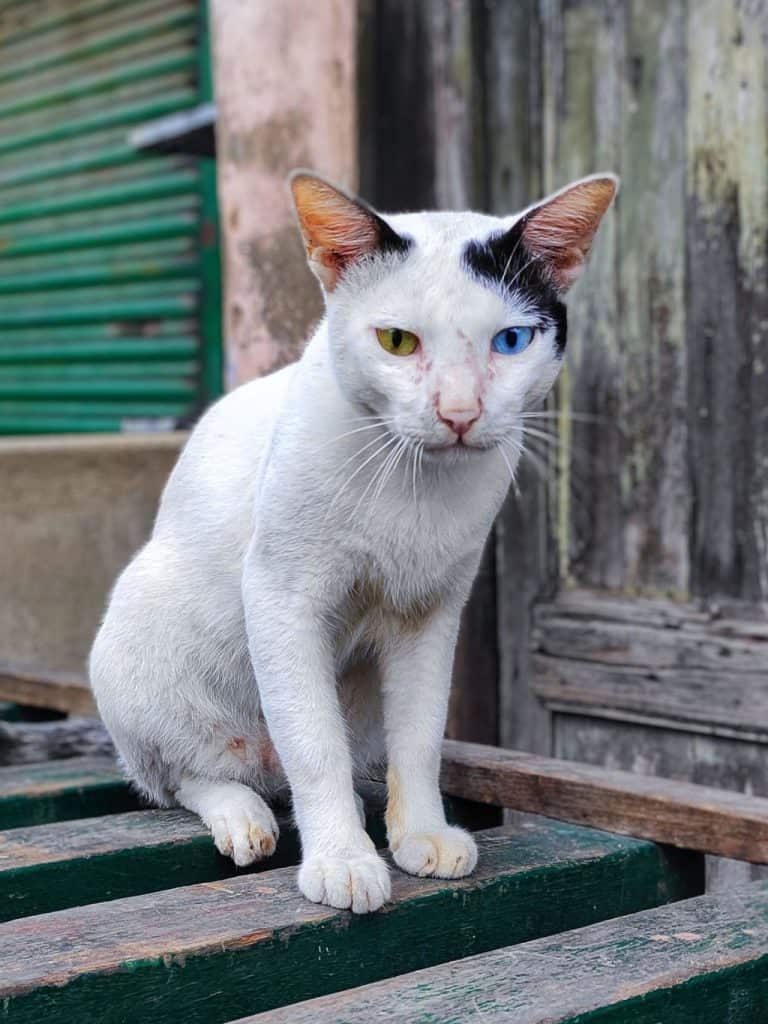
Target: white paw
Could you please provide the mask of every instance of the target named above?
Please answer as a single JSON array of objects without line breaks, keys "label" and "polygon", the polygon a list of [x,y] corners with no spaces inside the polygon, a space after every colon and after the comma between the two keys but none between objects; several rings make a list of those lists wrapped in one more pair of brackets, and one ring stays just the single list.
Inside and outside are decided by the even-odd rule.
[{"label": "white paw", "polygon": [[255,792],[244,792],[224,799],[209,816],[208,822],[216,848],[224,855],[231,857],[236,865],[245,866],[274,854],[279,833],[278,825],[269,807]]},{"label": "white paw", "polygon": [[309,900],[341,909],[351,909],[356,913],[367,913],[377,910],[389,899],[391,890],[387,866],[377,854],[364,852],[345,855],[316,855],[306,858],[299,869],[298,885],[301,892]]},{"label": "white paw", "polygon": [[412,875],[445,878],[459,878],[470,874],[476,866],[478,854],[475,842],[469,833],[457,827],[447,827],[430,833],[414,833],[406,834],[393,852],[394,861],[404,871]]}]

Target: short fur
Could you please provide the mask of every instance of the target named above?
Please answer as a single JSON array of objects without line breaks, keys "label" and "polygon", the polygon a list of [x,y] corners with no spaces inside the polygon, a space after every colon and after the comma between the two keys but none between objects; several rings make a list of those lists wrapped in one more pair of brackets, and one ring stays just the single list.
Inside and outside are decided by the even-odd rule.
[{"label": "short fur", "polygon": [[[320,180],[302,172],[292,183],[309,259],[326,289],[327,313],[298,363],[235,390],[215,405],[196,426],[165,489],[152,538],[118,580],[92,652],[90,680],[129,777],[157,804],[188,806],[208,824],[218,847],[242,865],[273,851],[278,829],[264,798],[289,784],[304,851],[298,885],[308,898],[361,912],[378,908],[389,897],[389,874],[361,824],[352,774],[388,759],[388,832],[395,863],[410,873],[454,878],[473,870],[477,851],[470,835],[445,823],[438,785],[440,751],[459,616],[470,590],[484,544],[522,450],[526,411],[544,399],[559,371],[566,319],[559,298],[577,271],[616,184],[608,175],[583,180],[516,218],[500,219],[475,213],[425,213],[382,217]],[[536,327],[534,342],[517,356],[490,350],[496,332],[521,324]],[[378,344],[376,328],[406,328],[421,339],[414,355],[397,357]]]}]

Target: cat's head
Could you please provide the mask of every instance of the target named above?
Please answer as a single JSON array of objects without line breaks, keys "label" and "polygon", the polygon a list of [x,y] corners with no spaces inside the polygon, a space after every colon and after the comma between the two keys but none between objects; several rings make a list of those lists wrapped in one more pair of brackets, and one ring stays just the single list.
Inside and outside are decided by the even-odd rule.
[{"label": "cat's head", "polygon": [[325,291],[331,349],[340,388],[359,410],[381,416],[392,433],[431,450],[464,451],[496,445],[520,432],[521,414],[544,398],[558,374],[566,342],[566,314],[561,299],[581,270],[600,221],[616,193],[617,178],[605,173],[577,181],[520,214],[501,219],[471,212],[382,215],[309,172],[295,172],[290,182],[310,265]]}]

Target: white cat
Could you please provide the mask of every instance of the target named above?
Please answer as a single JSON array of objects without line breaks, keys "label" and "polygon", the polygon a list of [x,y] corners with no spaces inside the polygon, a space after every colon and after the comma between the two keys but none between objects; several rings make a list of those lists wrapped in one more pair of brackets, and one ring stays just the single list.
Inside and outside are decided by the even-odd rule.
[{"label": "white cat", "polygon": [[127,772],[145,794],[161,805],[181,804],[201,815],[220,851],[242,866],[274,852],[278,826],[263,798],[289,783],[303,850],[298,885],[308,899],[359,912],[376,910],[390,897],[389,871],[364,830],[352,776],[374,762],[388,761],[387,836],[395,863],[410,874],[455,878],[471,873],[478,854],[470,834],[446,824],[437,780],[457,627],[485,542],[522,450],[526,411],[543,399],[557,376],[565,343],[566,314],[559,297],[577,276],[618,182],[609,174],[578,181],[522,214],[504,220],[474,213],[421,213],[383,217],[308,172],[292,177],[292,191],[309,258],[326,294],[327,314],[298,363],[238,389],[213,406],[194,430],[166,487],[151,540],[120,576],[90,658],[91,684]]}]

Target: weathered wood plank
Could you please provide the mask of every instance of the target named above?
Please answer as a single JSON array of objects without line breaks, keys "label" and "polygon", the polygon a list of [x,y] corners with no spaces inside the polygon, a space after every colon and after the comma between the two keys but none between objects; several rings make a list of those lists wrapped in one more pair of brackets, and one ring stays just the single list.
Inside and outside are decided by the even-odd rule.
[{"label": "weathered wood plank", "polygon": [[[730,675],[743,672],[759,673],[764,680],[768,675],[768,635],[762,639],[743,635],[755,630],[755,624],[743,622],[739,636],[728,635],[715,625],[710,628],[682,626],[678,628],[652,627],[630,623],[592,620],[588,621],[560,613],[549,607],[536,615],[537,627],[534,642],[540,652],[551,656],[649,668],[678,668],[699,669]],[[729,622],[729,631],[733,634],[733,624]]]},{"label": "weathered wood plank", "polygon": [[102,1024],[125,1022],[141,1005],[143,1014],[158,1024],[181,1020],[211,1024],[462,956],[595,922],[612,914],[626,914],[701,891],[700,859],[642,842],[549,822],[528,823],[518,829],[509,826],[478,834],[481,861],[474,876],[454,882],[393,875],[393,900],[384,913],[362,918],[306,902],[297,894],[293,870],[284,869],[70,910],[0,925],[0,1002],[4,1019],[19,1022],[97,1020]]},{"label": "weathered wood plank", "polygon": [[690,670],[649,667],[645,669],[534,655],[532,659],[532,687],[537,696],[546,701],[573,704],[575,709],[588,714],[591,708],[623,710],[716,728],[728,728],[768,736],[768,672],[723,674]]},{"label": "weathered wood plank", "polygon": [[[180,810],[147,810],[96,818],[86,818],[0,832],[0,922],[82,905],[158,891],[199,882],[221,880],[237,873],[232,861],[217,853],[208,831],[194,814]],[[278,847],[273,857],[254,866],[252,870],[270,869],[296,863],[299,858],[299,840],[287,817],[283,816]]]},{"label": "weathered wood plank", "polygon": [[380,1020],[406,1024],[593,1024],[657,1024],[661,1021],[692,1024],[752,1024],[768,1019],[768,883],[744,887],[718,897],[703,897],[428,969],[323,998],[242,1019],[236,1024],[366,1024]]},{"label": "weathered wood plank", "polygon": [[524,753],[448,740],[444,741],[441,789],[449,794],[578,823],[590,825],[698,851],[758,863],[768,863],[768,800],[657,778],[616,771]]},{"label": "weathered wood plank", "polygon": [[[73,716],[61,718],[56,713],[40,708],[17,708],[17,721],[0,721],[0,766],[26,764],[74,757],[98,755],[114,757],[114,747],[105,727],[98,718]],[[40,720],[45,715],[54,720]]]},{"label": "weathered wood plank", "polygon": [[[553,755],[559,758],[684,781],[764,798],[768,796],[768,745],[717,735],[702,735],[699,726],[697,731],[675,729],[673,722],[663,729],[626,721],[624,712],[615,719],[575,713],[571,707],[567,713],[555,713],[555,744]],[[768,877],[768,866],[709,855],[706,859],[708,893]]]},{"label": "weathered wood plank", "polygon": [[29,667],[5,661],[0,663],[0,699],[19,704],[53,709],[73,714],[96,715],[96,708],[92,693],[86,680],[79,674],[68,672],[56,672]]},{"label": "weathered wood plank", "polygon": [[729,595],[755,601],[768,599],[768,421],[765,412],[768,402],[768,290],[765,283],[768,247],[768,96],[768,7],[764,0],[746,3],[703,0],[687,7],[687,189],[686,218],[688,315],[687,330],[689,462],[693,493],[691,544],[694,593],[705,595]]},{"label": "weathered wood plank", "polygon": [[135,810],[140,807],[140,801],[124,780],[113,759],[106,757],[83,757],[3,768],[0,772],[0,828],[6,829],[55,821]]}]

